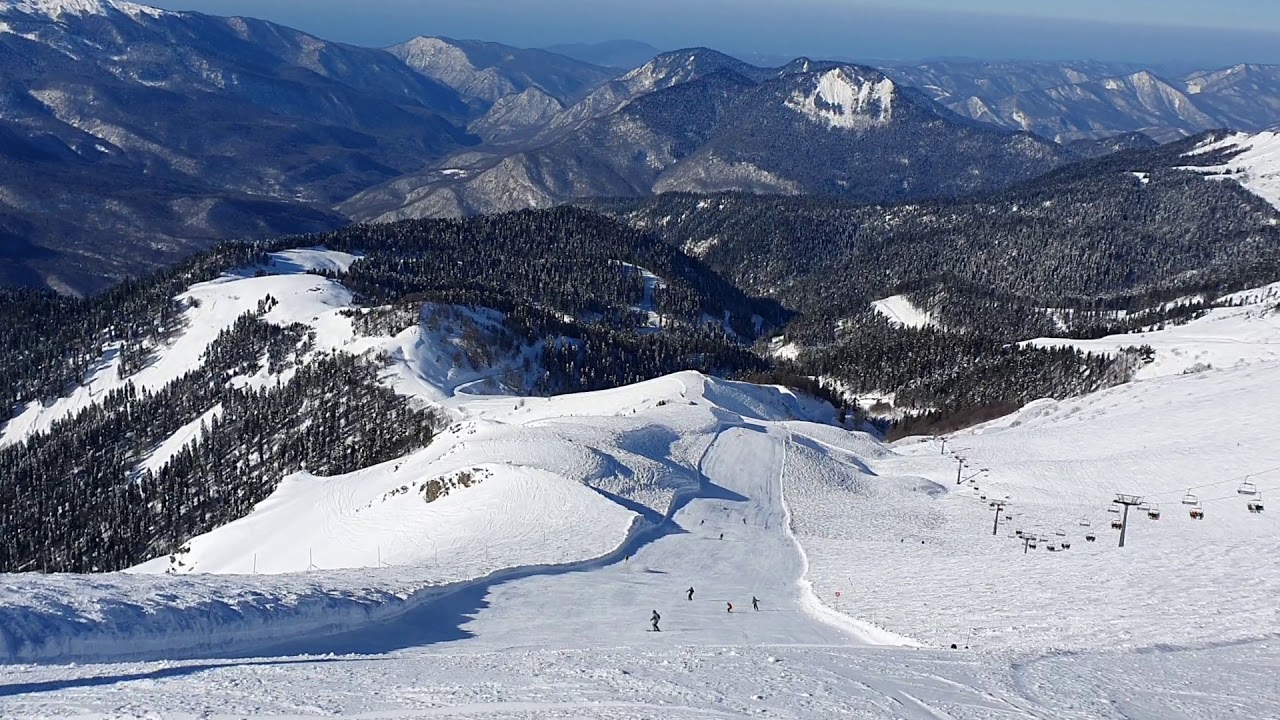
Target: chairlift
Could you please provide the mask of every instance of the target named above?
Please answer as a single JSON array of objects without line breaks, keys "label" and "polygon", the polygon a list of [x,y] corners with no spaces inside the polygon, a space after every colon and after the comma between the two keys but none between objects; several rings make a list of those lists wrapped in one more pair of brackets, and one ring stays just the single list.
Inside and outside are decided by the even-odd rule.
[{"label": "chairlift", "polygon": [[1237,492],[1242,495],[1253,496],[1259,494],[1255,483],[1246,479],[1239,487]]},{"label": "chairlift", "polygon": [[1123,528],[1123,522],[1118,519],[1112,520],[1110,525],[1112,530],[1119,530]]},{"label": "chairlift", "polygon": [[1023,537],[1024,531],[1021,529],[1016,529],[1014,532],[1015,536],[1019,537]]},{"label": "chairlift", "polygon": [[1053,544],[1049,544],[1046,549],[1050,552],[1057,552],[1057,547]]},{"label": "chairlift", "polygon": [[1033,538],[1032,538],[1028,540],[1028,547],[1031,549],[1036,549],[1037,547],[1037,541]]},{"label": "chairlift", "polygon": [[1148,517],[1152,520],[1159,520],[1161,516],[1160,506],[1154,504],[1149,507],[1147,511]]},{"label": "chairlift", "polygon": [[987,500],[987,496],[984,494],[980,494],[980,500]]},{"label": "chairlift", "polygon": [[1255,499],[1248,501],[1247,506],[1249,512],[1257,514],[1264,511],[1264,505],[1261,492],[1258,492]]},{"label": "chairlift", "polygon": [[1107,507],[1107,512],[1113,514],[1120,514],[1121,512],[1120,507],[1114,504]]},{"label": "chairlift", "polygon": [[1055,534],[1059,537],[1066,537],[1067,533],[1064,529],[1058,529]]},{"label": "chairlift", "polygon": [[1060,544],[1062,550],[1070,549],[1071,545],[1069,540],[1064,539]]},{"label": "chairlift", "polygon": [[1007,514],[1003,517],[1006,522],[1014,520],[1013,519],[1013,515],[1011,514]]},{"label": "chairlift", "polygon": [[1200,502],[1197,496],[1192,494],[1189,489],[1182,499],[1182,504],[1187,505],[1194,506],[1198,506]]},{"label": "chairlift", "polygon": [[1190,510],[1189,513],[1190,517],[1195,520],[1204,520],[1204,513],[1202,509],[1197,507]]},{"label": "chairlift", "polygon": [[1091,527],[1091,521],[1088,517],[1083,517],[1078,521],[1078,525],[1082,527]]},{"label": "chairlift", "polygon": [[1084,536],[1086,541],[1091,543],[1096,541],[1096,535],[1092,533],[1089,533]]}]

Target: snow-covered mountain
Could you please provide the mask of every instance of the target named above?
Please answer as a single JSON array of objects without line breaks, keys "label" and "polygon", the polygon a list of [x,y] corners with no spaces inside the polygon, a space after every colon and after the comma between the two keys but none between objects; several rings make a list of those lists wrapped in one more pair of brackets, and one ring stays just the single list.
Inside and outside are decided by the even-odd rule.
[{"label": "snow-covered mountain", "polygon": [[920,88],[961,115],[1066,142],[1081,139],[1095,139],[1140,131],[1162,142],[1212,129],[1263,130],[1274,124],[1280,105],[1280,67],[1242,64],[1228,68],[1196,71],[1185,75],[1131,64],[1088,62],[1000,62],[961,61],[886,67],[886,73],[900,81]]},{"label": "snow-covered mountain", "polygon": [[960,118],[912,88],[904,88],[872,68],[798,60],[782,68],[760,69],[714,51],[695,49],[667,54],[603,86],[552,119],[537,137],[514,148],[485,148],[455,155],[440,167],[404,177],[362,193],[340,206],[344,213],[363,220],[462,215],[555,205],[572,199],[596,196],[633,196],[672,191],[710,192],[730,190],[773,193],[821,193],[874,201],[958,195],[1002,187],[1050,169],[1068,160],[1069,153],[1051,142]]},{"label": "snow-covered mountain", "polygon": [[386,49],[422,74],[452,88],[465,97],[476,99],[488,105],[535,88],[563,103],[573,103],[599,84],[618,74],[615,70],[594,65],[542,50],[527,50],[490,42],[421,36]]},{"label": "snow-covered mountain", "polygon": [[99,289],[114,279],[168,263],[219,240],[325,229],[342,222],[327,206],[364,187],[417,168],[426,161],[474,140],[461,128],[471,111],[453,90],[428,79],[382,51],[326,42],[304,33],[257,20],[162,11],[108,0],[4,0],[0,7],[0,126],[11,149],[2,159],[6,234],[22,240],[5,280],[81,291]]}]

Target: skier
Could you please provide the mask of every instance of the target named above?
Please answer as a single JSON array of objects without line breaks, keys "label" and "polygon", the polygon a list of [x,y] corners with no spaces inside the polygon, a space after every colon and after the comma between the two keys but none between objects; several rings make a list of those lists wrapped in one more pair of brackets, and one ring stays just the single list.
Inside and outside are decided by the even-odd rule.
[{"label": "skier", "polygon": [[747,519],[744,517],[742,520],[744,525],[747,524]]},{"label": "skier", "polygon": [[694,593],[694,588],[691,586],[686,592],[688,601],[692,601],[692,600]]},{"label": "skier", "polygon": [[722,533],[720,533],[719,538],[721,540],[723,540],[724,536],[724,534]]},{"label": "skier", "polygon": [[727,611],[728,613],[732,613],[732,611],[733,607],[731,602],[727,602]]},{"label": "skier", "polygon": [[753,610],[758,611],[759,609],[758,604],[758,600],[754,595],[752,598],[752,602]]},{"label": "skier", "polygon": [[657,611],[653,610],[651,618],[652,627],[652,631],[656,632],[660,632],[659,623],[661,617]]}]

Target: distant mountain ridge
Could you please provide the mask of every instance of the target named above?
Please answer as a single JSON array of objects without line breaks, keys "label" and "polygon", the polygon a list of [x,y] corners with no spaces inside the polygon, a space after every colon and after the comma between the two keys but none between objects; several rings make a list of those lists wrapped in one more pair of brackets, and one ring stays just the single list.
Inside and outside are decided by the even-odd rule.
[{"label": "distant mountain ridge", "polygon": [[1032,132],[1061,142],[1100,138],[1130,132],[1142,132],[1162,142],[1213,129],[1230,128],[1251,131],[1267,129],[1280,117],[1280,66],[1242,64],[1227,68],[1172,75],[1137,64],[1089,62],[942,62],[886,67],[885,72],[901,82],[917,86],[959,114],[1010,128]]},{"label": "distant mountain ridge", "polygon": [[551,119],[534,139],[513,149],[480,148],[452,156],[447,163],[361,193],[339,207],[344,213],[361,220],[388,220],[415,217],[465,215],[547,206],[582,197],[678,191],[707,192],[734,190],[775,193],[821,193],[871,201],[959,195],[997,188],[1055,167],[1072,157],[1064,148],[1029,134],[1021,134],[956,115],[913,88],[903,87],[873,68],[800,58],[780,68],[760,68],[704,47],[668,53],[604,85]]}]

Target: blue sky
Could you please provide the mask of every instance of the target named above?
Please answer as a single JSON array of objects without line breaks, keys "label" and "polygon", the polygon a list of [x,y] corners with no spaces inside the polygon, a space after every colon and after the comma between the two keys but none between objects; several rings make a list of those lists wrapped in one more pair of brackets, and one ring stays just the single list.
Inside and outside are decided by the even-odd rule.
[{"label": "blue sky", "polygon": [[1280,61],[1280,0],[919,0],[542,0],[151,0],[163,7],[259,17],[296,27],[329,39],[381,47],[420,34],[486,39],[524,46],[630,38],[645,41],[664,49],[703,45],[733,52],[887,59],[913,59],[948,56],[1037,59],[1106,59],[1189,65]]}]

